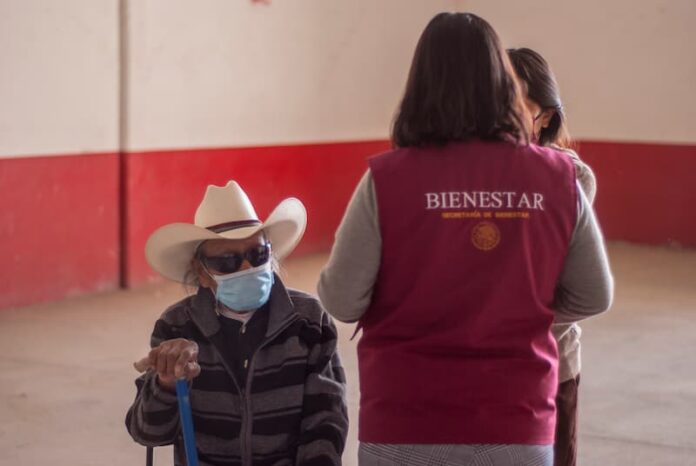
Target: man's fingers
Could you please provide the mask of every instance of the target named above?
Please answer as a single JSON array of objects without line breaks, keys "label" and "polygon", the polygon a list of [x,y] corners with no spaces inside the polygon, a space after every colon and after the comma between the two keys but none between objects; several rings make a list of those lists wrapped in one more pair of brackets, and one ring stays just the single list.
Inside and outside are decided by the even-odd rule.
[{"label": "man's fingers", "polygon": [[161,375],[167,375],[167,354],[168,348],[163,346],[158,354],[155,365],[156,371]]},{"label": "man's fingers", "polygon": [[168,350],[166,359],[167,375],[175,376],[176,365],[180,354],[178,348],[175,346]]},{"label": "man's fingers", "polygon": [[147,356],[133,363],[134,368],[139,372],[141,373],[146,371],[151,365],[150,358],[151,357]]},{"label": "man's fingers", "polygon": [[189,361],[192,361],[197,359],[198,355],[198,346],[194,343],[193,343],[187,347],[184,351]]},{"label": "man's fingers", "polygon": [[[149,367],[153,369],[158,373],[160,377],[171,378],[185,377],[191,368],[187,368],[187,364],[191,362],[195,362],[198,356],[198,345],[194,342],[184,339],[179,338],[162,342],[158,347],[152,349],[149,354],[148,358],[138,361],[135,366],[138,370],[144,370]],[[196,376],[200,371],[200,367],[194,370]]]},{"label": "man's fingers", "polygon": [[190,345],[181,351],[178,358],[176,362],[175,371],[176,377],[184,377],[186,374],[186,369],[187,365],[191,362],[195,362],[197,358],[197,349],[194,345]]},{"label": "man's fingers", "polygon": [[184,349],[179,355],[177,360],[175,364],[175,370],[174,372],[176,377],[179,378],[184,377],[185,373],[185,367],[189,361],[190,355],[188,351]]},{"label": "man's fingers", "polygon": [[162,348],[160,347],[155,347],[157,348],[153,348],[149,351],[148,356],[150,362],[150,366],[154,368],[156,367],[158,356]]},{"label": "man's fingers", "polygon": [[200,366],[195,360],[190,362],[186,363],[182,372],[182,377],[185,377],[188,381],[196,377],[200,374],[201,370]]}]

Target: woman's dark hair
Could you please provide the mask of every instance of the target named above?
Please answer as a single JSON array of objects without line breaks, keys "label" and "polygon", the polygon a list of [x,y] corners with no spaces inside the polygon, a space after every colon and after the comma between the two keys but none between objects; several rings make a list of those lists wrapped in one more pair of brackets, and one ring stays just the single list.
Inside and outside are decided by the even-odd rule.
[{"label": "woman's dark hair", "polygon": [[506,53],[496,32],[485,20],[471,13],[440,13],[433,18],[423,32],[416,47],[404,95],[394,121],[391,140],[396,147],[443,145],[449,142],[467,140],[472,138],[491,139],[504,139],[510,137],[518,141],[528,141],[528,124],[520,90],[516,81]]},{"label": "woman's dark hair", "polygon": [[542,129],[539,136],[539,145],[546,145],[553,144],[563,147],[571,147],[571,142],[558,86],[554,75],[545,59],[538,53],[528,48],[508,49],[508,54],[517,76],[521,81],[522,86],[526,89],[527,97],[538,105],[543,110],[555,110],[550,120],[548,127]]}]

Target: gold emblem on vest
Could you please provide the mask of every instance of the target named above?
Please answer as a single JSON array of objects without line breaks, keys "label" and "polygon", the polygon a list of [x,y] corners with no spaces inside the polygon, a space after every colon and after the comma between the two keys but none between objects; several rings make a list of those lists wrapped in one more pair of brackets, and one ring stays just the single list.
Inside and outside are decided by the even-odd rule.
[{"label": "gold emblem on vest", "polygon": [[479,223],[473,227],[471,237],[473,245],[479,250],[488,251],[497,247],[500,242],[501,236],[500,231],[496,225],[491,222],[485,221]]}]

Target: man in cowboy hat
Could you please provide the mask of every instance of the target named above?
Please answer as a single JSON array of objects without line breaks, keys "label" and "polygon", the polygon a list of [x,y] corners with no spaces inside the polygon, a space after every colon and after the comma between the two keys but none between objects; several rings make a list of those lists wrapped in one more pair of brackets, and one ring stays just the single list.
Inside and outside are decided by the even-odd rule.
[{"label": "man in cowboy hat", "polygon": [[237,183],[231,180],[225,187],[209,186],[192,224],[178,223],[163,226],[151,235],[145,249],[147,260],[154,269],[166,278],[198,287],[197,293],[171,306],[155,324],[149,354],[135,364],[137,369],[147,371],[136,380],[137,396],[126,417],[126,426],[134,440],[146,446],[174,445],[175,465],[184,464],[184,450],[180,432],[174,384],[179,377],[188,379],[199,460],[201,465],[340,465],[348,427],[345,399],[345,378],[336,349],[337,333],[332,320],[314,297],[285,287],[274,271],[274,258],[280,260],[292,251],[302,237],[306,224],[306,212],[301,202],[293,198],[283,200],[263,223],[259,220],[249,199]]}]

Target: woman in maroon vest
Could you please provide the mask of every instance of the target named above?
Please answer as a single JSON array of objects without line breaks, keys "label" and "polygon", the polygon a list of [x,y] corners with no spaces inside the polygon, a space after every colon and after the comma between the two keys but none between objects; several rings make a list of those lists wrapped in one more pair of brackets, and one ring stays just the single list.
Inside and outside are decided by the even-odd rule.
[{"label": "woman in maroon vest", "polygon": [[590,204],[577,185],[573,161],[562,152],[529,144],[531,115],[526,112],[507,57],[495,32],[486,21],[470,13],[441,13],[428,24],[417,45],[405,91],[393,128],[394,150],[370,159],[369,167],[355,191],[336,236],[331,257],[320,278],[319,293],[329,313],[346,323],[359,321],[363,332],[358,348],[361,398],[359,428],[360,464],[423,464],[433,461],[451,464],[552,465],[558,356],[550,326],[555,322],[571,322],[595,315],[610,307],[613,285],[602,237]]},{"label": "woman in maroon vest", "polygon": [[[540,145],[552,147],[566,152],[574,162],[578,181],[589,202],[593,203],[597,189],[595,176],[591,168],[581,160],[578,154],[571,149],[572,144],[566,122],[566,118],[557,83],[554,75],[545,59],[538,53],[528,48],[508,49],[508,54],[515,72],[522,86],[528,111],[533,115],[532,139]],[[552,331],[557,341],[559,356],[558,378],[559,382],[556,404],[557,413],[554,452],[554,466],[575,466],[577,459],[577,436],[578,390],[580,378],[580,342],[581,328],[575,323],[554,325]]]}]

